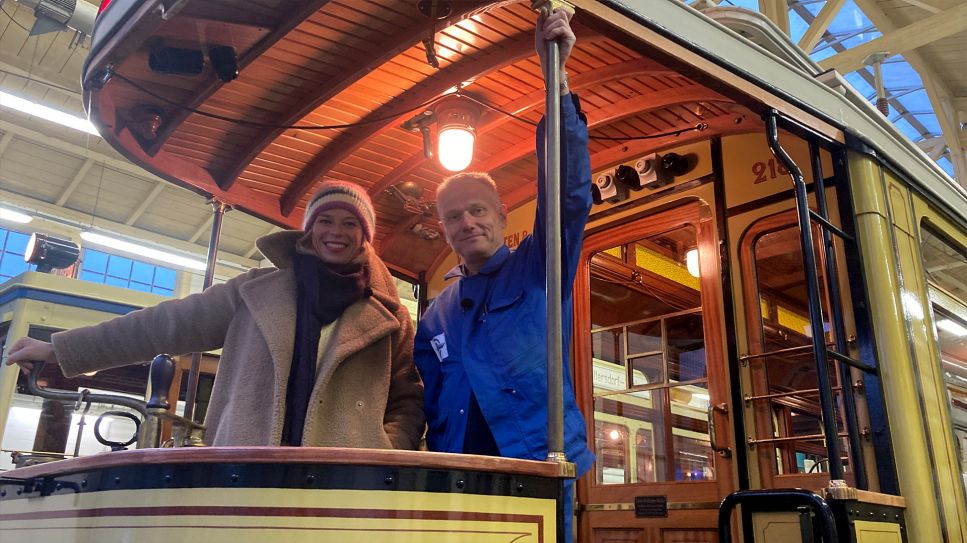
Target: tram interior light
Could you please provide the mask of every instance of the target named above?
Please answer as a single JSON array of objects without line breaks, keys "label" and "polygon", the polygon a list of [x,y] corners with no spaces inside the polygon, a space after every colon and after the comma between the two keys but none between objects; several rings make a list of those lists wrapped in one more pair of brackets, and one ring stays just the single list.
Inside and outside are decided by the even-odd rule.
[{"label": "tram interior light", "polygon": [[438,102],[434,108],[434,112],[438,126],[437,143],[437,152],[441,165],[449,171],[462,171],[472,163],[476,133],[476,123],[479,117],[479,108],[468,98],[458,95],[451,95]]},{"label": "tram interior light", "polygon": [[686,252],[686,268],[690,275],[697,278],[701,276],[699,262],[699,256],[697,248],[693,248]]},{"label": "tram interior light", "polygon": [[33,233],[29,239],[25,251],[24,260],[29,263],[37,265],[37,272],[48,273],[54,269],[61,269],[69,267],[76,262],[79,256],[79,249],[77,245],[69,240],[63,239],[40,233]]}]

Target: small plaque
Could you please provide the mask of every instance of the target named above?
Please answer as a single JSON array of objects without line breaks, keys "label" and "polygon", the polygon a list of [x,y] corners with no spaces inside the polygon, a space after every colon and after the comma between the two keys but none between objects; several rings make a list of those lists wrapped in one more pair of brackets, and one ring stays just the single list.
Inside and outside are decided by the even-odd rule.
[{"label": "small plaque", "polygon": [[636,496],[634,501],[636,518],[667,518],[668,514],[667,505],[667,496]]}]

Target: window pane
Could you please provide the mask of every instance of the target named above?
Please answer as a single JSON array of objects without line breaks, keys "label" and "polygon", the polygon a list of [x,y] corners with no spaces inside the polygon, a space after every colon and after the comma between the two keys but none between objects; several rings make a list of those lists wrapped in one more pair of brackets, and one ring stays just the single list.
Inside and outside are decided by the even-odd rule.
[{"label": "window pane", "polygon": [[115,277],[108,275],[110,276],[106,276],[104,283],[109,285],[121,287],[126,288],[129,286],[129,282],[127,279],[123,279]]},{"label": "window pane", "polygon": [[[687,271],[686,254],[696,249],[695,231],[690,225],[631,242],[595,254],[591,260],[592,380],[594,387],[595,483],[605,485],[714,479],[712,452],[709,445],[707,415],[708,400],[705,365],[704,339],[699,280]],[[669,379],[690,381],[694,384],[668,388]],[[647,390],[633,389],[648,386]]]},{"label": "window pane", "polygon": [[122,278],[126,280],[130,279],[131,272],[132,260],[114,255],[110,255],[107,270],[107,274],[116,278]]},{"label": "window pane", "polygon": [[95,273],[81,270],[79,278],[83,280],[99,283],[104,283],[105,277],[103,274]]},{"label": "window pane", "polygon": [[[774,353],[749,361],[757,378],[753,378],[755,395],[770,396],[752,403],[758,412],[756,432],[759,439],[802,437],[801,440],[780,441],[759,445],[775,456],[775,474],[816,473],[828,471],[819,401],[816,360],[813,354],[806,283],[798,228],[793,222],[796,218],[789,215],[790,225],[780,230],[761,235],[753,245],[755,279],[758,294],[759,324],[754,345],[755,353]],[[846,432],[840,392],[833,389],[836,424],[838,433]],[[839,387],[838,364],[830,358],[827,370],[832,387]],[[844,467],[849,472],[851,454],[847,440],[841,439],[841,450],[845,456]],[[823,262],[822,248],[818,236],[813,235],[818,262]],[[834,340],[828,321],[824,321],[825,339],[828,345]],[[817,269],[821,288],[825,289],[824,268],[820,265]],[[824,289],[820,293],[825,320],[828,307]]]},{"label": "window pane", "polygon": [[153,284],[158,287],[172,291],[174,290],[176,281],[176,274],[175,270],[158,266],[155,269],[155,274]]},{"label": "window pane", "polygon": [[13,254],[4,254],[0,263],[0,275],[11,277],[23,272],[27,271],[28,266],[21,256]]},{"label": "window pane", "polygon": [[6,253],[13,253],[21,256],[25,254],[26,246],[29,240],[29,235],[17,232],[10,231],[8,235],[6,245],[4,249]]},{"label": "window pane", "polygon": [[945,238],[932,232],[929,228],[924,228],[922,252],[930,293],[930,297],[934,318],[935,332],[939,345],[943,376],[946,387],[954,435],[958,443],[962,478],[967,491],[967,248],[956,246]]},{"label": "window pane", "polygon": [[81,269],[102,274],[106,273],[109,254],[98,251],[89,249],[85,249]]},{"label": "window pane", "polygon": [[149,285],[151,285],[153,281],[155,266],[143,262],[133,261],[131,272],[131,280]]}]

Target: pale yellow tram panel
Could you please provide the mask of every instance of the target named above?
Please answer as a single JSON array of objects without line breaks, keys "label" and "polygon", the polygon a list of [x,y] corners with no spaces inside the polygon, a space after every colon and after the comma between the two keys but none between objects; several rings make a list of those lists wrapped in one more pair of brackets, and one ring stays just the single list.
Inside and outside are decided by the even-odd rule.
[{"label": "pale yellow tram panel", "polygon": [[[164,489],[105,491],[4,502],[1,518],[29,512],[34,519],[0,522],[5,541],[16,542],[54,541],[83,543],[201,541],[208,543],[242,543],[271,541],[357,543],[364,541],[415,543],[459,541],[474,543],[532,543],[556,541],[556,502],[551,499],[420,492],[344,490],[214,488],[210,489]],[[225,514],[181,514],[168,508],[227,510]],[[73,512],[102,510],[98,515],[74,518]],[[408,518],[423,514],[449,518]],[[241,508],[257,508],[250,512]]]}]

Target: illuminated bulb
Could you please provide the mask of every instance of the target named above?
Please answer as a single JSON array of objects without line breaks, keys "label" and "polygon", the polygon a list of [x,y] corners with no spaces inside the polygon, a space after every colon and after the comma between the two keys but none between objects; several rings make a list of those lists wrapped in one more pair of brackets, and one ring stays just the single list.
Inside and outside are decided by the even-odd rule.
[{"label": "illuminated bulb", "polygon": [[609,434],[610,439],[615,441],[619,440],[620,436],[620,433],[616,430],[611,430]]},{"label": "illuminated bulb", "polygon": [[692,249],[686,252],[686,266],[689,274],[696,278],[700,277],[699,257],[697,249]]},{"label": "illuminated bulb", "polygon": [[438,155],[442,166],[451,171],[462,171],[472,162],[475,136],[472,131],[461,127],[448,127],[440,131],[438,135]]},{"label": "illuminated bulb", "polygon": [[97,371],[93,371],[91,372],[86,372],[82,374],[89,377],[92,377],[96,375],[97,373]]}]

